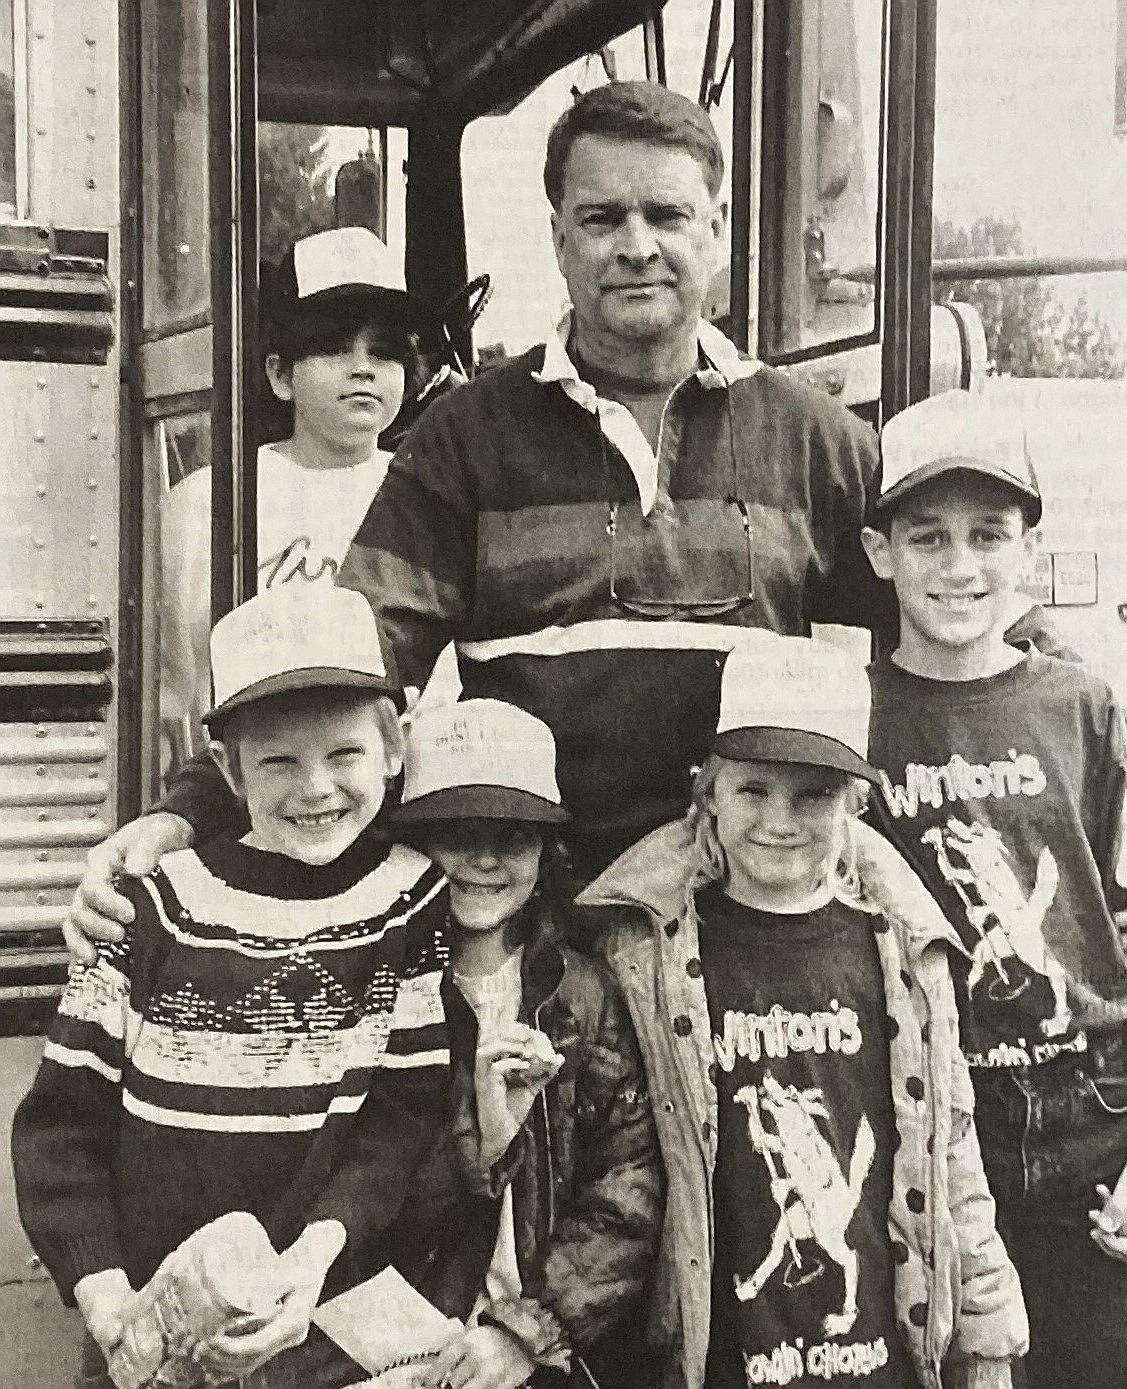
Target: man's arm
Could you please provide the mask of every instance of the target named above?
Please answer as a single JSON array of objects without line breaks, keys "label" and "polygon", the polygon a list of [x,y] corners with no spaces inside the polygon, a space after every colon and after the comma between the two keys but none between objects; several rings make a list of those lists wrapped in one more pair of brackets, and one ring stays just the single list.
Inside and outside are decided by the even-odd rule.
[{"label": "man's arm", "polygon": [[463,416],[473,417],[472,387],[435,403],[416,424],[398,450],[346,556],[338,581],[363,593],[371,603],[392,650],[403,683],[423,688],[441,651],[456,634],[472,609],[477,537],[477,511],[466,463]]},{"label": "man's arm", "polygon": [[176,814],[188,822],[193,832],[193,843],[204,842],[230,830],[236,830],[247,824],[244,808],[233,794],[208,751],[204,749],[174,773],[166,793],[153,810]]},{"label": "man's arm", "polygon": [[809,444],[811,502],[824,513],[814,519],[832,543],[832,560],[825,578],[812,584],[807,616],[810,622],[866,627],[884,643],[896,634],[897,612],[892,587],[877,580],[861,545],[861,531],[879,487],[879,455],[876,435],[869,426],[833,401],[824,401],[812,426]]}]

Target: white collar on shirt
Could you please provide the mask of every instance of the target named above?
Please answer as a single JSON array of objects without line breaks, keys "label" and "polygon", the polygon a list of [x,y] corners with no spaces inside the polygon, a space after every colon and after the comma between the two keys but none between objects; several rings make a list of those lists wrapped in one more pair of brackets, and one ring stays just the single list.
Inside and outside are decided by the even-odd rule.
[{"label": "white collar on shirt", "polygon": [[[572,323],[572,311],[568,309],[546,340],[543,368],[532,373],[533,380],[545,385],[558,385],[571,400],[596,416],[603,434],[623,455],[636,481],[643,514],[651,513],[656,500],[658,473],[658,461],[636,420],[624,404],[600,397],[592,385],[581,378],[567,350]],[[742,359],[734,345],[718,329],[702,320],[698,327],[698,341],[704,365],[693,374],[705,389],[725,389],[735,381],[754,375],[762,365],[759,361]]]}]

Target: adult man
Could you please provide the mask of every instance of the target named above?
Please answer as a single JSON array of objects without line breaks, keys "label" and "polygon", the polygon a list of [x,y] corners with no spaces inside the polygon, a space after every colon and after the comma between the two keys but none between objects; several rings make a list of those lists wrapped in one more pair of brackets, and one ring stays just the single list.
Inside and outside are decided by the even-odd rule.
[{"label": "adult man", "polygon": [[[361,589],[377,607],[406,681],[421,686],[442,646],[455,639],[465,694],[507,698],[543,718],[556,734],[561,789],[577,825],[573,847],[581,873],[593,872],[639,835],[685,807],[691,764],[702,756],[717,715],[719,661],[748,627],[800,634],[814,621],[869,623],[879,600],[858,537],[877,463],[872,433],[830,399],[745,359],[699,317],[707,288],[720,260],[727,221],[719,195],[724,161],[712,124],[692,101],[649,83],[613,83],[585,94],[559,119],[549,138],[544,175],[557,258],[574,306],[555,337],[432,406],[404,441],[345,561],[339,581]],[[215,820],[215,780],[196,768],[172,788],[161,815],[126,827],[97,851],[75,905],[81,925],[86,901],[97,908],[115,900],[97,880],[112,865],[138,868]]]}]

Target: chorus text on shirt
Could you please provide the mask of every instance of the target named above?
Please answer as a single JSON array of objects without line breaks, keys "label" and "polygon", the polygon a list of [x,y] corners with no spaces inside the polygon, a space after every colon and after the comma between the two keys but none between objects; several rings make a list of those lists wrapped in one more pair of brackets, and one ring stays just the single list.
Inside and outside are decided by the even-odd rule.
[{"label": "chorus text on shirt", "polygon": [[999,759],[986,764],[971,764],[956,753],[946,764],[937,766],[912,763],[906,764],[903,784],[894,784],[884,771],[879,771],[882,793],[891,814],[896,818],[905,815],[915,818],[922,804],[937,808],[947,803],[1021,795],[1031,797],[1041,795],[1046,789],[1047,781],[1037,756],[1010,748],[1006,759]]},{"label": "chorus text on shirt", "polygon": [[768,1354],[744,1355],[746,1380],[749,1386],[770,1385],[789,1385],[800,1381],[807,1382],[840,1378],[865,1378],[888,1364],[888,1351],[883,1336],[872,1342],[845,1343],[823,1342],[804,1349],[801,1338],[794,1344],[785,1341]]},{"label": "chorus text on shirt", "polygon": [[766,1015],[725,1010],[723,1036],[713,1036],[715,1059],[725,1072],[731,1072],[740,1056],[757,1063],[764,1056],[780,1060],[794,1053],[813,1052],[824,1055],[827,1051],[852,1056],[861,1049],[862,1037],[858,1015],[852,1008],[841,1008],[836,998],[829,1009],[810,1013],[790,1011],[775,1003]]}]

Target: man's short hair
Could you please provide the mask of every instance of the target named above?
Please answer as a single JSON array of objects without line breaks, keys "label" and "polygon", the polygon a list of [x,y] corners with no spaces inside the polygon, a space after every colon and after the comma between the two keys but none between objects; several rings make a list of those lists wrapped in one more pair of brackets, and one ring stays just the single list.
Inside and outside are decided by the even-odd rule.
[{"label": "man's short hair", "polygon": [[557,211],[562,204],[566,164],[575,140],[586,134],[615,140],[644,142],[689,152],[701,167],[710,196],[719,194],[724,172],[723,153],[710,117],[692,100],[661,85],[642,81],[622,81],[601,85],[583,94],[559,117],[549,133],[543,175],[545,191],[551,204]]}]

